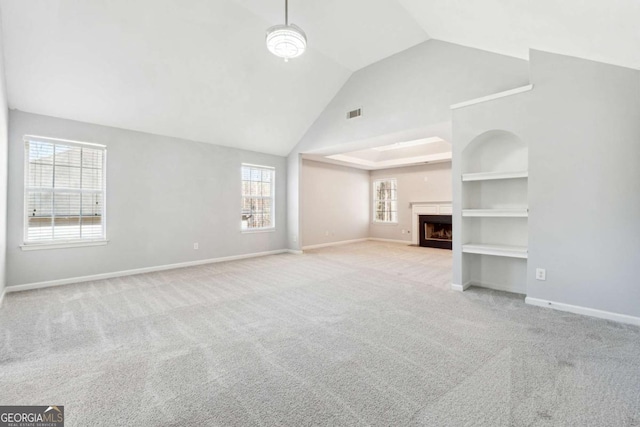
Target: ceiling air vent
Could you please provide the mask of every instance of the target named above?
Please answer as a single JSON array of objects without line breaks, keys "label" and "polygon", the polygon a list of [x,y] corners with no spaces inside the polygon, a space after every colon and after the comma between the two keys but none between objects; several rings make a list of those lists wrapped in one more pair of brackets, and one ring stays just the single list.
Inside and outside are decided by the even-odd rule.
[{"label": "ceiling air vent", "polygon": [[362,110],[363,109],[359,108],[348,112],[347,115],[347,119],[352,119],[358,117],[360,117],[362,114]]}]

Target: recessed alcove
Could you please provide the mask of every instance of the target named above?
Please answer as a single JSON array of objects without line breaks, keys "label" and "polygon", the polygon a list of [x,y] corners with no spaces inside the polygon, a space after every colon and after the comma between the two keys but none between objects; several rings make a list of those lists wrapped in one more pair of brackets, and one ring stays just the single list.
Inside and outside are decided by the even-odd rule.
[{"label": "recessed alcove", "polygon": [[502,130],[494,130],[477,135],[462,152],[462,225],[461,229],[462,249],[462,273],[465,284],[519,293],[526,293],[526,280],[528,233],[527,225],[528,209],[528,147],[519,137],[512,133]]},{"label": "recessed alcove", "polygon": [[519,137],[510,132],[502,130],[493,130],[481,134],[474,138],[467,147],[463,150],[462,167],[463,174],[482,174],[516,172],[526,172],[528,169],[528,147]]}]

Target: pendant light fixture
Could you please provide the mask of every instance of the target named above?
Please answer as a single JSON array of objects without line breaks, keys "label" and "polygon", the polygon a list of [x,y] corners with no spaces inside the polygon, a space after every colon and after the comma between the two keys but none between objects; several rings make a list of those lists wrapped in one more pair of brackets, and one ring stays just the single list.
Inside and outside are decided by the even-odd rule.
[{"label": "pendant light fixture", "polygon": [[303,30],[297,26],[288,22],[288,0],[285,0],[285,24],[271,27],[267,30],[266,39],[266,43],[268,50],[278,57],[284,58],[286,63],[291,58],[298,57],[305,52],[307,44],[306,36]]}]

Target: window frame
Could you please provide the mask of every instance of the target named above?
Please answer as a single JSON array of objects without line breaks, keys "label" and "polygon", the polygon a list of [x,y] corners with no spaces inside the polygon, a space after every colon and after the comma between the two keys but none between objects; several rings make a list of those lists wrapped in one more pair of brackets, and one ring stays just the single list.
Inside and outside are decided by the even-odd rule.
[{"label": "window frame", "polygon": [[[398,204],[398,185],[397,178],[380,178],[374,180],[372,184],[372,223],[379,225],[398,225],[398,212],[397,208]],[[395,221],[391,220],[377,220],[377,201],[392,202],[396,202],[396,210]],[[395,199],[378,199],[376,193],[376,189],[377,183],[384,182],[388,181],[395,182],[395,192],[396,196]]]},{"label": "window frame", "polygon": [[[271,226],[267,227],[253,227],[243,228],[242,223],[242,218],[240,221],[240,232],[249,234],[251,233],[272,232],[276,230],[276,169],[272,166],[261,165],[246,163],[241,163],[240,172],[240,181],[241,189],[240,194],[242,207],[245,198],[271,199]],[[243,191],[242,184],[242,170],[246,167],[254,169],[266,170],[271,173],[271,196],[246,196]],[[241,209],[240,216],[242,217],[242,209]]]},{"label": "window frame", "polygon": [[[109,242],[107,235],[107,146],[102,144],[31,135],[23,135],[23,148],[22,152],[24,157],[23,166],[24,181],[23,184],[23,207],[22,211],[23,223],[23,232],[21,249],[25,251],[45,249],[54,249],[105,245]],[[102,207],[101,217],[102,227],[102,237],[90,239],[56,239],[33,241],[28,240],[28,231],[29,227],[28,212],[29,194],[31,187],[28,186],[29,173],[30,169],[26,146],[30,142],[38,142],[47,143],[55,145],[69,146],[102,150],[102,195],[101,199]],[[63,192],[83,193],[83,189],[64,189]],[[56,190],[52,185],[50,193],[55,194]],[[52,212],[53,218],[55,218],[55,212]]]}]

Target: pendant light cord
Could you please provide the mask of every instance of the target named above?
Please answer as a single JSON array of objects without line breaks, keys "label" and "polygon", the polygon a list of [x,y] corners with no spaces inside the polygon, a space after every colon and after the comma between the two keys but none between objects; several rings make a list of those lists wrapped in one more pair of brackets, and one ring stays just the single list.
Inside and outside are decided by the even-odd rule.
[{"label": "pendant light cord", "polygon": [[288,0],[285,0],[285,25],[289,26],[288,25]]}]

